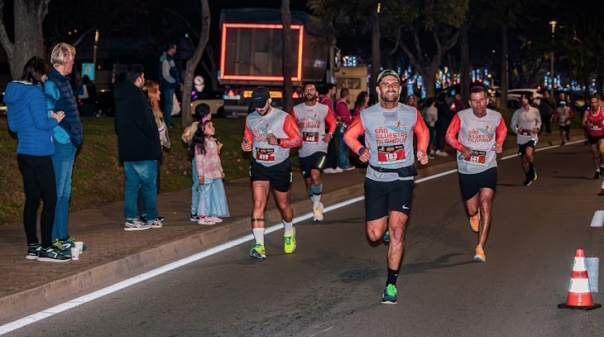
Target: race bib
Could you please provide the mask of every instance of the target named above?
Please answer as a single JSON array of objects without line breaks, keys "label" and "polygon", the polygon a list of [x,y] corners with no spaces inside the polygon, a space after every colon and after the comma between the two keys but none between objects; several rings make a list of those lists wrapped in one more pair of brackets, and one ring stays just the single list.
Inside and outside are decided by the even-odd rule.
[{"label": "race bib", "polygon": [[470,150],[470,156],[469,160],[463,160],[468,164],[473,165],[484,166],[486,163],[486,151],[484,151]]},{"label": "race bib", "polygon": [[590,129],[593,130],[600,130],[600,126],[598,125],[596,125],[592,124]]},{"label": "race bib", "polygon": [[398,145],[380,146],[378,148],[378,159],[377,157],[379,163],[393,163],[400,162],[405,160],[405,151],[403,143]]},{"label": "race bib", "polygon": [[257,161],[268,162],[273,162],[275,159],[274,149],[256,148],[256,159]]},{"label": "race bib", "polygon": [[531,136],[532,134],[532,130],[524,129],[519,133],[522,135],[527,136]]},{"label": "race bib", "polygon": [[303,132],[303,142],[310,143],[317,143],[319,140],[319,133],[317,132]]}]

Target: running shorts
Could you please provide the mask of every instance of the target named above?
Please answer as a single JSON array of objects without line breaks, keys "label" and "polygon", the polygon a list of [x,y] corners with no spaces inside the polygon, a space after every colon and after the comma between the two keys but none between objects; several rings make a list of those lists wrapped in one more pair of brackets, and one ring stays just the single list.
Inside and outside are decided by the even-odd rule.
[{"label": "running shorts", "polygon": [[301,171],[304,178],[311,178],[311,170],[313,169],[317,170],[322,171],[324,167],[326,159],[326,153],[322,152],[316,152],[307,157],[299,157]]},{"label": "running shorts", "polygon": [[249,172],[251,181],[269,181],[271,188],[280,192],[285,192],[289,191],[292,183],[292,177],[291,164],[288,158],[286,160],[278,164],[271,166],[265,166],[252,159]]},{"label": "running shorts", "polygon": [[365,178],[364,184],[365,194],[365,203],[366,221],[376,220],[389,215],[389,211],[397,211],[409,215],[410,211],[413,192],[415,185],[414,180],[398,180],[386,182],[380,182]]},{"label": "running shorts", "polygon": [[463,200],[466,201],[470,199],[476,195],[481,188],[489,188],[495,191],[497,182],[497,167],[494,167],[480,173],[472,174],[459,174],[459,178],[460,188]]}]

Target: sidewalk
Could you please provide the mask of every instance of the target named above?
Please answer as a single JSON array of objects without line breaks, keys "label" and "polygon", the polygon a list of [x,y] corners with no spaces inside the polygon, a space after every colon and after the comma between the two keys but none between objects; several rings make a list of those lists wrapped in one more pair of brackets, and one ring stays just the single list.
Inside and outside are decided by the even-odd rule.
[{"label": "sidewalk", "polygon": [[[231,216],[221,224],[212,226],[203,226],[189,220],[191,193],[189,189],[176,192],[159,194],[158,207],[165,220],[163,228],[129,232],[123,231],[123,201],[70,214],[70,234],[78,240],[84,241],[88,248],[81,256],[79,260],[66,263],[46,263],[25,259],[26,248],[22,224],[14,224],[0,227],[0,272],[3,276],[0,286],[0,325],[23,316],[94,291],[133,276],[238,237],[251,233],[249,219],[252,208],[251,190],[248,178],[225,184]],[[335,174],[322,174],[324,187],[322,202],[326,206],[363,194],[364,168]],[[291,196],[295,216],[311,212],[311,203],[306,193],[300,172],[295,170]],[[449,157],[437,157],[419,171],[420,177],[456,168],[454,152],[449,148]],[[266,211],[267,225],[280,222],[280,216],[271,197]],[[504,147],[504,155],[516,153],[516,137],[508,135]],[[583,138],[582,130],[574,129],[572,133],[575,140]],[[538,147],[548,146],[547,140],[542,138]],[[550,136],[555,145],[559,141],[557,136]]]}]

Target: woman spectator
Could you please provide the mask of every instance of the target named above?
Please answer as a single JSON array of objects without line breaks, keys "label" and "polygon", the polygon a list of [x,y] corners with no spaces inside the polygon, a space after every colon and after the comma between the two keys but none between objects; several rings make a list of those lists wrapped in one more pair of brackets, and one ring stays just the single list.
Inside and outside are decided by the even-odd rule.
[{"label": "woman spectator", "polygon": [[356,118],[360,113],[362,110],[368,107],[369,99],[370,98],[368,93],[364,91],[361,91],[357,96],[355,103],[353,112],[351,113],[352,119]]},{"label": "woman spectator", "polygon": [[429,139],[428,151],[429,155],[429,159],[433,159],[435,154],[435,150],[433,148],[434,143],[436,134],[436,122],[438,119],[438,111],[436,107],[434,98],[430,97],[426,99],[424,110],[422,115],[427,126],[428,126],[430,138]]},{"label": "woman spectator", "polygon": [[[55,177],[51,156],[54,152],[53,135],[53,130],[64,117],[63,111],[56,113],[47,111],[45,96],[42,87],[50,70],[49,64],[44,60],[38,57],[33,57],[25,64],[20,81],[10,82],[7,86],[4,101],[8,108],[7,119],[10,130],[16,133],[18,139],[17,152],[18,165],[22,175],[25,195],[23,219],[28,247],[26,258],[50,262],[67,262],[71,259],[52,246],[52,232],[57,199]],[[40,203],[40,197],[43,201],[43,205],[40,223],[42,241],[39,245],[37,234],[37,213]]]}]

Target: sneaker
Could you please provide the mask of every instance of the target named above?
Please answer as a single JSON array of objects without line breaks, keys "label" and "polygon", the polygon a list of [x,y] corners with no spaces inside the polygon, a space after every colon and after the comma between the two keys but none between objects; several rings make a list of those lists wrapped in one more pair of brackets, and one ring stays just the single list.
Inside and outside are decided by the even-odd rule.
[{"label": "sneaker", "polygon": [[475,249],[475,254],[473,258],[473,261],[480,262],[485,262],[486,260],[486,256],[484,251],[481,245],[477,245]]},{"label": "sneaker", "polygon": [[537,174],[536,169],[533,169],[533,170],[532,174],[528,174],[527,176],[527,180],[525,181],[524,185],[528,187],[529,186],[536,180],[537,180]]},{"label": "sneaker", "polygon": [[447,157],[448,155],[449,154],[444,151],[437,150],[436,153],[435,151],[436,156],[443,157]]},{"label": "sneaker", "polygon": [[[66,249],[70,249],[76,246],[75,244],[76,240],[72,237],[68,237],[67,239],[63,241],[63,245],[65,248]],[[84,244],[83,243],[82,252],[86,250],[87,248],[88,247]],[[67,248],[65,247],[67,243],[68,245],[69,243],[69,247]]]},{"label": "sneaker", "polygon": [[430,160],[435,159],[434,155],[430,154],[429,153],[428,157]]},{"label": "sneaker", "polygon": [[69,257],[64,255],[58,250],[53,247],[50,247],[46,249],[41,249],[39,254],[38,261],[49,262],[57,262],[61,263],[64,262],[68,262],[72,259]]},{"label": "sneaker", "polygon": [[258,259],[266,259],[266,255],[265,248],[262,244],[256,243],[252,248],[249,253],[249,256]]},{"label": "sneaker", "polygon": [[42,249],[42,246],[38,244],[33,244],[35,245],[28,245],[28,251],[27,249],[26,259],[38,259],[39,256]]},{"label": "sneaker", "polygon": [[294,226],[292,229],[291,235],[287,236],[284,236],[284,251],[286,254],[290,254],[294,252],[296,248],[296,240],[295,238],[296,230]]},{"label": "sneaker", "polygon": [[313,208],[313,221],[321,221],[324,219],[323,212],[323,204],[321,203],[319,203],[319,207],[315,208]]},{"label": "sneaker", "polygon": [[163,216],[158,216],[157,219],[158,220],[163,223],[165,219]]},{"label": "sneaker", "polygon": [[429,155],[433,156],[436,155],[436,152],[433,148],[431,151],[430,149]]},{"label": "sneaker", "polygon": [[198,222],[199,220],[199,216],[198,216],[195,214],[191,214],[190,219],[191,222]]},{"label": "sneaker", "polygon": [[475,233],[479,232],[480,213],[481,212],[477,212],[475,215],[470,217],[470,224],[472,231],[477,232]]},{"label": "sneaker", "polygon": [[[63,240],[57,239],[52,242],[52,247],[58,251],[63,255],[69,257],[71,257],[71,247],[72,247],[70,243]],[[73,247],[75,247],[75,244],[73,244]]]},{"label": "sneaker", "polygon": [[137,219],[133,219],[135,220],[128,220],[125,222],[124,229],[126,231],[135,231],[146,230],[151,228],[151,224],[147,224],[146,222],[142,222]]},{"label": "sneaker", "polygon": [[382,239],[383,239],[384,242],[388,243],[390,241],[390,237],[388,229],[384,234]]},{"label": "sneaker", "polygon": [[340,168],[338,167],[337,167],[334,169],[334,173],[340,173],[344,171]]},{"label": "sneaker", "polygon": [[323,170],[323,173],[329,173],[327,174],[338,173],[334,170],[336,169],[331,168],[327,168]]},{"label": "sneaker", "polygon": [[218,223],[222,223],[223,221],[224,220],[216,216],[212,216],[212,217],[209,218],[215,223],[218,224]]},{"label": "sneaker", "polygon": [[348,171],[356,169],[356,167],[352,166],[346,166],[348,167],[340,168],[342,171]]},{"label": "sneaker", "polygon": [[396,286],[392,284],[389,284],[385,287],[381,303],[384,304],[396,304],[397,302],[397,290]]},{"label": "sneaker", "polygon": [[202,217],[198,220],[198,224],[201,225],[213,225],[217,223],[213,221],[211,217]]},{"label": "sneaker", "polygon": [[155,229],[164,227],[162,222],[158,217],[157,219],[150,223],[147,224],[149,224],[151,228],[155,228]]}]

